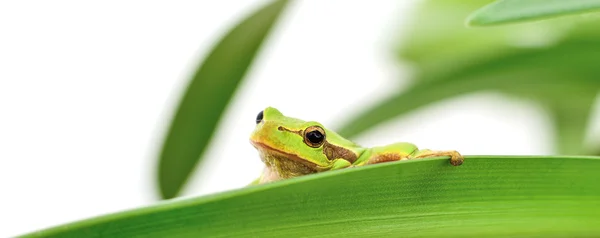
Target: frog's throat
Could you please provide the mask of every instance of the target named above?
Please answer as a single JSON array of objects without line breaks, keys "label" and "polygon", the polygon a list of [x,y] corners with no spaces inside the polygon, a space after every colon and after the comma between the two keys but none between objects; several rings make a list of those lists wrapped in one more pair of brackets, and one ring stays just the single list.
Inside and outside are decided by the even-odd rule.
[{"label": "frog's throat", "polygon": [[[304,174],[314,173],[320,171],[320,166],[315,163],[306,160],[294,154],[285,152],[274,148],[263,143],[252,141],[250,142],[259,150],[261,154],[261,158],[265,164],[275,170],[283,177],[292,177]],[[293,166],[294,163],[297,166]]]}]

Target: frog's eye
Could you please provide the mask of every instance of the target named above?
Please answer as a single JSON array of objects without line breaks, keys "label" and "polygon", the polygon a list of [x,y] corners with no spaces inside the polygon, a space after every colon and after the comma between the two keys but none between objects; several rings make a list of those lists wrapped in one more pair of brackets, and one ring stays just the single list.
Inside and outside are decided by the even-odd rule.
[{"label": "frog's eye", "polygon": [[256,118],[256,124],[259,124],[263,119],[263,111],[260,111]]},{"label": "frog's eye", "polygon": [[325,131],[321,127],[317,126],[312,126],[307,128],[304,132],[304,141],[308,146],[316,148],[317,147],[321,146],[324,142],[326,137],[325,135]]}]

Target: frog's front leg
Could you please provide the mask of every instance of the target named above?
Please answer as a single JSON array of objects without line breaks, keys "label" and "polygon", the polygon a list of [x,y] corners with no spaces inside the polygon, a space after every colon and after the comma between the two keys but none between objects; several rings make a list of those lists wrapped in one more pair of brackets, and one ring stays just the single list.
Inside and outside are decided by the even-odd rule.
[{"label": "frog's front leg", "polygon": [[364,164],[371,164],[394,161],[434,157],[441,156],[450,156],[450,163],[455,166],[461,165],[464,160],[463,156],[456,151],[434,151],[426,149],[424,150],[419,150],[414,144],[402,142],[380,147],[374,147],[370,149],[370,153],[367,154],[368,158],[366,158]]},{"label": "frog's front leg", "polygon": [[353,165],[348,161],[346,160],[341,158],[337,158],[332,161],[331,167],[322,168],[320,169],[324,171],[329,170],[336,170],[350,167]]},{"label": "frog's front leg", "polygon": [[464,161],[464,157],[458,152],[454,150],[442,151],[434,151],[427,149],[423,149],[425,150],[418,150],[414,152],[416,153],[411,154],[410,159],[426,158],[442,156],[450,156],[450,163],[455,166],[457,166],[461,165]]}]

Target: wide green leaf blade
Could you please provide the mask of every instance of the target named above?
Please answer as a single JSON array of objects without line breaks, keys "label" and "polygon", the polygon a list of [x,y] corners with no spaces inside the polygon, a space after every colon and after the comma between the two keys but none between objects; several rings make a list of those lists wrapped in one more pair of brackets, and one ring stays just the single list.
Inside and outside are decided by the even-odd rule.
[{"label": "wide green leaf blade", "polygon": [[467,24],[474,26],[480,26],[501,24],[506,23],[528,21],[542,19],[564,15],[596,11],[600,10],[600,0],[500,0],[485,6],[474,12],[468,17]]},{"label": "wide green leaf blade", "polygon": [[163,145],[159,160],[158,173],[158,184],[162,198],[171,198],[177,196],[198,163],[215,130],[217,124],[224,110],[253,60],[265,38],[288,2],[284,0],[277,0],[259,9],[232,29],[218,42],[204,61],[200,66],[190,82],[175,114]]},{"label": "wide green leaf blade", "polygon": [[[344,136],[353,137],[383,123],[405,115],[413,110],[447,99],[481,91],[493,91],[526,98],[548,108],[549,115],[572,118],[576,115],[585,116],[576,122],[585,122],[589,113],[589,101],[587,97],[600,91],[600,83],[597,79],[600,70],[595,64],[600,58],[595,52],[600,49],[595,42],[600,39],[598,18],[575,20],[568,18],[554,19],[533,24],[512,25],[492,28],[465,28],[463,22],[466,15],[489,1],[471,0],[432,1],[423,2],[412,22],[417,23],[408,28],[399,48],[400,61],[405,62],[414,69],[413,77],[403,79],[411,81],[408,87],[393,93],[377,104],[349,118],[337,131]],[[581,154],[581,145],[575,145],[583,140],[587,123],[572,125],[559,122],[560,118],[551,118],[556,120],[558,144],[562,140],[569,142],[555,146],[557,153]],[[559,104],[561,108],[570,107],[571,115],[557,114],[558,108],[553,108]],[[579,134],[581,139],[573,140]]]},{"label": "wide green leaf blade", "polygon": [[547,103],[546,105],[552,117],[557,136],[556,144],[561,154],[593,154],[594,151],[590,151],[585,146],[584,140],[589,127],[589,119],[597,94],[594,92],[587,92],[583,91],[576,95],[576,99],[572,99],[568,101],[570,103],[564,103],[565,101]]},{"label": "wide green leaf blade", "polygon": [[497,237],[592,237],[600,234],[600,157],[467,156],[464,165],[457,167],[451,166],[446,158],[439,158],[394,162],[328,172],[198,198],[164,201],[152,206],[77,222],[31,233],[22,237],[255,237]]},{"label": "wide green leaf blade", "polygon": [[[486,61],[468,64],[463,67],[449,71],[436,72],[436,70],[425,71],[415,77],[417,82],[405,90],[391,96],[370,108],[366,109],[350,119],[337,131],[341,134],[348,137],[356,136],[376,126],[410,112],[415,109],[426,106],[439,101],[478,91],[496,91],[519,96],[561,108],[571,112],[570,118],[589,114],[591,103],[600,90],[600,81],[596,79],[596,75],[600,74],[600,69],[593,62],[600,60],[600,56],[595,53],[600,47],[597,43],[573,40],[564,42],[558,46],[546,49],[532,49],[515,51]],[[585,130],[570,130],[570,132],[578,132],[581,138],[572,142],[581,141],[585,134]],[[585,117],[572,122],[584,122],[589,119]],[[559,153],[570,153],[574,150],[566,150]],[[588,123],[583,123],[576,126],[583,127]],[[569,139],[573,139],[574,134],[570,133]],[[564,95],[578,95],[570,97]]]}]

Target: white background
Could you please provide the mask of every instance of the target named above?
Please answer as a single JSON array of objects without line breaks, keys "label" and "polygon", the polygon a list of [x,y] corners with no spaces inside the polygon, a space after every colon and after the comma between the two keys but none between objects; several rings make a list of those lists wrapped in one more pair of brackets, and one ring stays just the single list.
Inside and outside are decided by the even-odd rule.
[{"label": "white background", "polygon": [[[181,92],[194,68],[224,31],[264,1],[125,1],[84,2],[76,1],[5,1],[0,3],[0,237],[10,236],[70,221],[150,204],[156,201],[154,178],[156,156],[165,128]],[[195,196],[244,186],[261,172],[262,165],[247,138],[253,128],[256,115],[265,106],[275,106],[288,116],[320,121],[331,128],[345,120],[344,116],[374,103],[403,86],[400,79],[410,72],[395,60],[392,50],[417,1],[297,1],[290,6],[272,34],[226,113],[208,153],[206,163],[186,189],[186,195]],[[408,141],[433,149],[456,149],[466,154],[553,154],[551,122],[536,105],[496,95],[479,93],[432,105],[394,122],[383,125],[356,140],[366,146],[402,141]],[[321,98],[319,104],[307,103],[302,88],[317,87],[321,91],[308,96]]]}]

